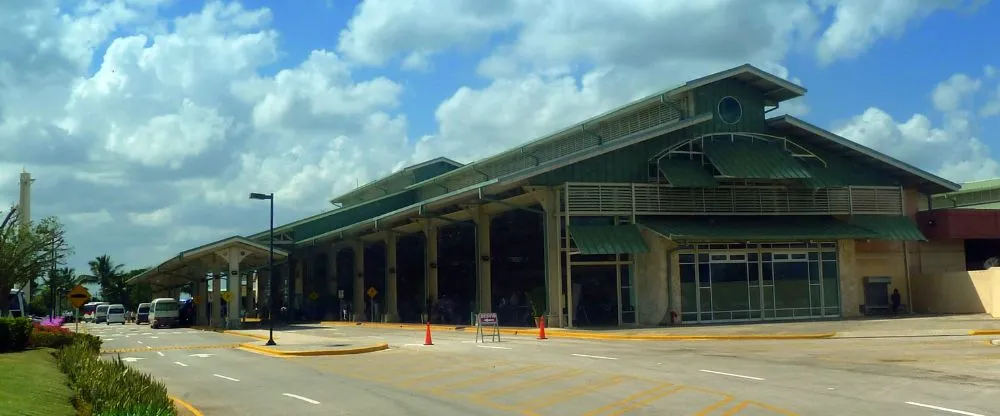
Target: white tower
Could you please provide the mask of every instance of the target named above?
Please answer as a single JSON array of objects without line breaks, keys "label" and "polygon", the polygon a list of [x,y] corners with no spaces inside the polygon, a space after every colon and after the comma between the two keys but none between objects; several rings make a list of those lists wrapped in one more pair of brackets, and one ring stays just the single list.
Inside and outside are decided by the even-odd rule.
[{"label": "white tower", "polygon": [[[31,185],[34,180],[26,170],[22,169],[20,176],[20,187],[18,209],[19,218],[21,227],[26,227],[30,226],[31,216]],[[29,281],[22,289],[25,294],[26,302],[30,303],[31,299],[31,288],[33,282]]]}]

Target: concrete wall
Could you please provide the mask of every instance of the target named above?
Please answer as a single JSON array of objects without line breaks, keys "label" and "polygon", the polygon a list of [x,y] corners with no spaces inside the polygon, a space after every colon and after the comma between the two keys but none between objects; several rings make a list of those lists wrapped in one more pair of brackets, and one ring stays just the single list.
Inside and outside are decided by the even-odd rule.
[{"label": "concrete wall", "polygon": [[[673,309],[680,314],[679,293],[679,275],[675,270],[672,274],[670,265],[676,265],[676,254],[670,255],[669,251],[676,247],[675,243],[643,228],[642,235],[650,251],[636,255],[636,295],[638,303],[638,322],[640,326],[652,326],[670,323],[670,310]],[[671,296],[679,299],[675,305],[670,301]]]},{"label": "concrete wall", "polygon": [[973,271],[958,271],[924,274],[914,277],[914,296],[917,301],[918,312],[929,313],[989,313],[996,317],[1000,317],[1000,268],[996,267],[987,270]]}]

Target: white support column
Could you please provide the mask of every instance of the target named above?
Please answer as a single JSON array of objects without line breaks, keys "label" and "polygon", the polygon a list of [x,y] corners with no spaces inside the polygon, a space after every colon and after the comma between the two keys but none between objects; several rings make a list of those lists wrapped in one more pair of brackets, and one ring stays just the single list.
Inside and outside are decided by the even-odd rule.
[{"label": "white support column", "polygon": [[546,254],[545,277],[547,284],[547,298],[548,310],[545,323],[559,327],[564,327],[563,316],[563,290],[560,230],[560,223],[558,193],[555,189],[540,191],[540,202],[545,213],[544,222],[544,237]]},{"label": "white support column", "polygon": [[246,250],[242,250],[237,248],[229,248],[215,252],[227,262],[228,268],[227,272],[228,284],[227,290],[230,294],[230,300],[228,303],[228,308],[227,327],[234,329],[239,328],[241,323],[242,295],[241,287],[240,264],[245,257],[249,254]]},{"label": "white support column", "polygon": [[352,250],[354,254],[354,260],[353,277],[354,281],[353,290],[353,310],[356,317],[355,320],[359,322],[364,314],[366,305],[365,300],[366,296],[365,293],[366,289],[364,279],[364,244],[360,241],[352,242]]},{"label": "white support column", "polygon": [[255,272],[246,274],[246,279],[245,290],[246,294],[244,297],[245,306],[247,310],[246,316],[251,316],[256,310],[256,296],[255,283],[257,279],[257,272]]},{"label": "white support column", "polygon": [[210,323],[208,324],[212,327],[220,327],[222,322],[222,310],[221,306],[222,300],[221,294],[222,288],[221,279],[221,275],[218,270],[217,270],[212,273],[212,291],[211,295],[212,301]]},{"label": "white support column", "polygon": [[565,229],[565,238],[562,238],[560,244],[564,247],[564,251],[566,260],[566,284],[568,319],[566,326],[570,328],[574,327],[575,304],[574,301],[574,286],[572,278],[572,263],[570,237],[569,229],[570,231],[569,189],[567,184],[563,190],[564,206],[567,208],[562,217]]},{"label": "white support column", "polygon": [[328,294],[327,298],[329,303],[326,307],[326,319],[331,320],[337,320],[340,315],[341,305],[341,301],[338,297],[338,255],[340,251],[340,247],[336,245],[332,245],[327,257],[327,288]]},{"label": "white support column", "polygon": [[424,259],[425,271],[425,302],[427,297],[437,300],[439,295],[438,274],[438,226],[431,220],[424,220],[425,250],[425,255]]},{"label": "white support column", "polygon": [[397,281],[397,236],[395,232],[388,231],[384,240],[386,249],[386,269],[385,294],[384,299],[386,311],[386,322],[398,322],[398,304]]},{"label": "white support column", "polygon": [[487,313],[492,311],[491,276],[491,260],[490,253],[491,249],[490,242],[491,235],[490,234],[491,217],[484,212],[481,205],[474,208],[474,220],[476,227],[477,249],[477,257],[475,260],[478,267],[478,285],[479,291],[478,296],[479,312]]},{"label": "white support column", "polygon": [[196,287],[195,294],[197,300],[196,307],[196,325],[204,326],[208,325],[207,308],[206,306],[208,301],[208,283],[205,279],[207,275],[201,274],[195,284]]}]

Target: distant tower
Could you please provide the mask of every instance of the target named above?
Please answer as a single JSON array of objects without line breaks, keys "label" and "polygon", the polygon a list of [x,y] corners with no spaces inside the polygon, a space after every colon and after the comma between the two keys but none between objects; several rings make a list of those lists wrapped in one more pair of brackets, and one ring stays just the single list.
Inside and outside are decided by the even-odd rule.
[{"label": "distant tower", "polygon": [[[22,169],[20,176],[20,188],[18,208],[19,221],[21,227],[26,227],[30,226],[31,216],[30,217],[31,207],[31,186],[34,180],[26,170]],[[28,281],[22,289],[25,296],[26,302],[30,303],[31,299],[32,281]]]}]

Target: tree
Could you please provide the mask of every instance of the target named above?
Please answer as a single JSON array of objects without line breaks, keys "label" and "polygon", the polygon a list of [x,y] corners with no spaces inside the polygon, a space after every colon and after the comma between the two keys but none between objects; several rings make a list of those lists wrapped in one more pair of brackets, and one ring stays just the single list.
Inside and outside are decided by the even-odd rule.
[{"label": "tree", "polygon": [[[22,226],[17,208],[12,206],[0,223],[0,292],[4,297],[16,286],[21,286],[36,279],[46,270],[64,261],[71,251],[64,238],[65,232],[61,223],[54,217],[48,217],[33,225]],[[0,301],[0,316],[5,315],[9,312],[9,302]]]},{"label": "tree", "polygon": [[56,298],[56,304],[65,306],[68,302],[65,297],[75,286],[90,283],[99,283],[93,276],[87,275],[77,275],[74,268],[64,267],[58,269],[46,280],[44,290],[41,291],[41,295],[35,298],[45,298],[44,304],[51,308],[51,299],[53,294]]},{"label": "tree", "polygon": [[[145,282],[141,282],[133,285],[129,288],[129,297],[133,304],[131,305],[125,304],[129,307],[135,307],[139,303],[151,301],[153,296],[152,288],[150,284]],[[141,274],[148,270],[148,268],[140,268],[131,270],[125,274],[125,281]]]},{"label": "tree", "polygon": [[109,255],[105,254],[97,257],[88,263],[92,274],[100,285],[101,297],[104,301],[124,304],[128,303],[128,288],[125,283],[126,279],[126,275],[123,270],[124,266],[121,264],[116,264]]}]

